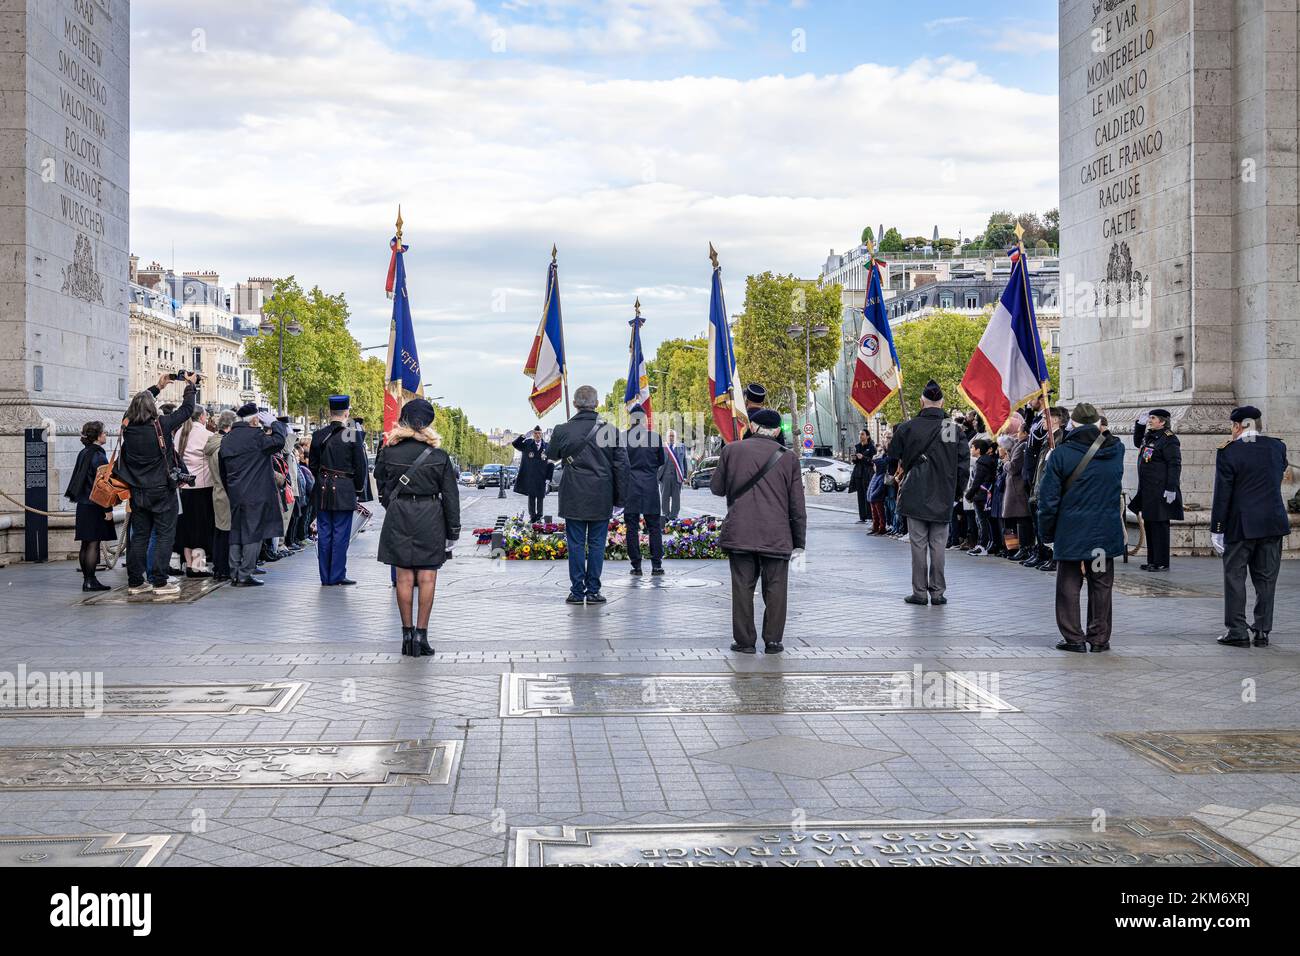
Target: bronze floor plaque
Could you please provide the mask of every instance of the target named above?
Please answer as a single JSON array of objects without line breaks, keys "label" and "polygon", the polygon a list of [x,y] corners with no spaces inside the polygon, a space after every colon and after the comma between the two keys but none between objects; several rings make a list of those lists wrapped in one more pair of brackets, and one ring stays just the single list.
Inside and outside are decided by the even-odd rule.
[{"label": "bronze floor plaque", "polygon": [[1135,751],[1148,760],[1166,769],[1181,773],[1265,772],[1278,773],[1300,773],[1300,730],[1154,731],[1136,733],[1110,733],[1106,735]]},{"label": "bronze floor plaque", "polygon": [[1019,711],[997,696],[997,674],[924,671],[918,667],[910,671],[864,672],[795,672],[735,674],[704,673],[630,674],[572,673],[509,673],[502,675],[501,717],[566,717],[671,714],[709,715],[829,713],[994,713]]},{"label": "bronze floor plaque", "polygon": [[94,789],[99,790],[175,788],[368,787],[414,784],[447,784],[452,779],[459,751],[457,741],[409,740],[378,741],[174,744],[0,748],[0,790]]},{"label": "bronze floor plaque", "polygon": [[1140,577],[1133,575],[1115,574],[1113,586],[1114,590],[1125,595],[1137,597],[1222,598],[1222,592],[1208,591],[1170,581],[1150,574]]},{"label": "bronze floor plaque", "polygon": [[218,581],[211,577],[205,578],[180,578],[177,582],[180,589],[178,594],[164,595],[148,592],[133,596],[129,594],[125,585],[106,591],[93,594],[77,603],[84,605],[102,606],[152,604],[190,604],[222,587],[228,582]]},{"label": "bronze floor plaque", "polygon": [[284,681],[233,684],[184,684],[104,686],[94,700],[80,700],[80,707],[68,707],[57,692],[44,694],[39,703],[32,701],[29,692],[21,706],[6,706],[0,702],[0,717],[67,716],[97,716],[102,713],[118,716],[163,715],[231,715],[285,713],[301,698],[309,682]]},{"label": "bronze floor plaque", "polygon": [[742,824],[572,826],[515,830],[514,866],[687,867],[691,866],[854,867],[1034,867],[1267,866],[1261,859],[1191,819],[1110,819],[1105,832],[1094,832],[1092,819],[1051,821],[1029,820],[956,820],[837,822],[809,823],[795,829],[788,823],[765,827]]},{"label": "bronze floor plaque", "polygon": [[180,841],[180,835],[145,835],[120,833],[106,834],[93,834],[0,836],[0,867],[145,867],[157,862]]}]

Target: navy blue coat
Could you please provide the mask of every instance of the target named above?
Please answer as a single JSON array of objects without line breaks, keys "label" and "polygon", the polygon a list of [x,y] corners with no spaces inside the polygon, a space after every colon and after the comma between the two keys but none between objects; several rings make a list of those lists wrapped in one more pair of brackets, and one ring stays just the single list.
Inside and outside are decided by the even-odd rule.
[{"label": "navy blue coat", "polygon": [[[1133,440],[1138,450],[1138,491],[1128,507],[1135,513],[1140,513],[1146,521],[1182,520],[1184,516],[1181,488],[1181,449],[1179,439],[1167,427],[1159,431],[1151,431],[1141,424],[1135,424]],[[1165,491],[1176,492],[1173,503],[1165,502]]]},{"label": "navy blue coat", "polygon": [[1244,438],[1232,441],[1218,451],[1211,517],[1211,532],[1225,535],[1225,541],[1233,541],[1284,536],[1290,532],[1290,524],[1281,490],[1281,481],[1287,466],[1287,448],[1279,439],[1255,435],[1249,441]]},{"label": "navy blue coat", "polygon": [[1100,432],[1096,425],[1078,427],[1067,435],[1048,456],[1041,475],[1038,492],[1038,519],[1041,539],[1054,545],[1054,556],[1059,561],[1092,561],[1101,553],[1112,558],[1121,555],[1127,546],[1121,507],[1124,445],[1117,437],[1109,435],[1083,473],[1075,480],[1062,501],[1061,489]]},{"label": "navy blue coat", "polygon": [[284,534],[282,500],[274,478],[272,457],[283,450],[288,433],[284,424],[274,420],[267,430],[237,421],[222,439],[218,456],[220,475],[230,503],[231,515],[230,543],[241,545],[253,544]]},{"label": "navy blue coat", "polygon": [[517,494],[532,496],[545,496],[549,487],[549,482],[553,472],[553,465],[547,461],[545,454],[547,446],[545,441],[538,443],[528,434],[515,437],[511,446],[521,453],[519,472],[514,484],[514,490]]},{"label": "navy blue coat", "polygon": [[645,515],[658,515],[662,509],[658,476],[659,470],[666,462],[661,436],[643,425],[633,425],[626,434],[625,439],[629,464],[628,492],[624,505],[626,512]]}]

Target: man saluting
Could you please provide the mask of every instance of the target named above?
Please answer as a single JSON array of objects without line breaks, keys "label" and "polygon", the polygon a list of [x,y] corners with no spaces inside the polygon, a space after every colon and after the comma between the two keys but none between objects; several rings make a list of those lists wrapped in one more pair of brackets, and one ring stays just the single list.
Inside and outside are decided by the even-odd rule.
[{"label": "man saluting", "polygon": [[359,494],[368,482],[368,464],[362,443],[355,428],[349,424],[350,396],[337,394],[329,399],[330,423],[313,434],[309,454],[309,467],[316,479],[314,494],[317,511],[318,555],[321,586],[353,585],[357,582],[346,577],[346,563],[353,518]]},{"label": "man saluting", "polygon": [[[1275,588],[1280,567],[1283,538],[1290,532],[1290,524],[1280,487],[1287,464],[1287,450],[1283,441],[1261,435],[1260,410],[1253,406],[1241,406],[1231,413],[1232,440],[1217,452],[1210,528],[1212,545],[1223,557],[1225,592],[1225,624],[1228,630],[1217,642],[1228,646],[1249,647],[1253,636],[1255,646],[1268,646],[1273,615]],[[1256,591],[1253,627],[1247,627],[1245,613],[1247,569]]]}]

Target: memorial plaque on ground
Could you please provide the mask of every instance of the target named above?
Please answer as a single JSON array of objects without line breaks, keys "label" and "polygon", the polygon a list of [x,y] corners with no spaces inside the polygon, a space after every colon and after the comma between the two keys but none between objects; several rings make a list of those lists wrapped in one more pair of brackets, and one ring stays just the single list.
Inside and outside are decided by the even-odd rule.
[{"label": "memorial plaque on ground", "polygon": [[92,834],[0,836],[0,867],[70,867],[81,868],[104,867],[144,867],[160,861],[182,837],[178,835],[148,835],[116,833],[112,834]]},{"label": "memorial plaque on ground", "polygon": [[1222,592],[1203,590],[1150,576],[1138,577],[1131,575],[1115,574],[1113,587],[1115,591],[1130,596],[1139,597],[1222,598]]},{"label": "memorial plaque on ground", "polygon": [[795,831],[787,823],[767,827],[742,824],[572,826],[515,830],[514,866],[688,867],[693,866],[853,867],[1127,867],[1176,866],[1219,867],[1268,865],[1254,855],[1191,819],[1112,819],[1104,832],[1094,832],[1094,820],[957,820],[838,822],[809,823]]},{"label": "memorial plaque on ground", "polygon": [[1300,773],[1300,730],[1221,730],[1217,731],[1152,731],[1137,733],[1111,733],[1106,735],[1128,747],[1152,762],[1171,771],[1182,773],[1217,773],[1240,772]]},{"label": "memorial plaque on ground", "polygon": [[0,747],[0,790],[321,787],[402,786],[408,784],[447,784],[452,779],[458,755],[457,741],[409,740],[382,741],[174,744],[149,744],[125,746]]},{"label": "memorial plaque on ground", "polygon": [[574,674],[510,673],[502,675],[501,717],[602,716],[652,714],[690,714],[905,713],[1018,712],[997,695],[997,675],[990,673],[926,672],[917,667],[911,671],[723,674],[711,673],[634,674],[578,673]]},{"label": "memorial plaque on ground", "polygon": [[252,713],[285,713],[297,703],[308,686],[308,682],[286,681],[269,683],[133,685],[105,686],[98,695],[92,689],[88,700],[78,700],[85,706],[67,707],[59,688],[51,687],[39,703],[32,701],[29,692],[12,706],[0,695],[0,717],[65,716],[97,716],[102,713],[123,716],[188,714],[195,715],[242,715]]},{"label": "memorial plaque on ground", "polygon": [[112,590],[93,594],[78,602],[82,605],[106,606],[119,605],[157,604],[185,604],[192,603],[224,586],[227,583],[210,578],[180,578],[179,582],[180,594],[163,595],[147,592],[132,596],[125,585]]}]

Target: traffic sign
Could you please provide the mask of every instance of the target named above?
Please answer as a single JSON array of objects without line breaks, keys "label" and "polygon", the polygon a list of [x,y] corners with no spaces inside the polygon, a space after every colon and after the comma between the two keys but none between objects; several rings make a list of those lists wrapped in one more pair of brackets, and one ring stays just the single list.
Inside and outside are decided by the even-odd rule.
[{"label": "traffic sign", "polygon": [[812,455],[814,445],[812,437],[808,437],[803,440],[803,451],[805,455]]},{"label": "traffic sign", "polygon": [[804,424],[803,430],[804,434],[809,436],[813,435],[814,431],[813,423],[809,422]]}]

